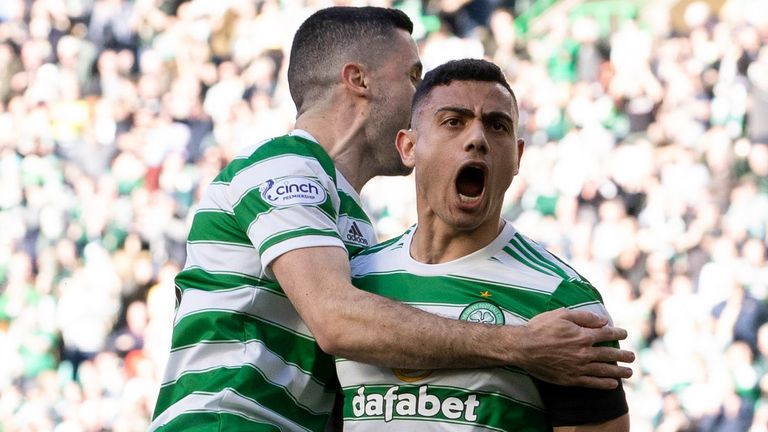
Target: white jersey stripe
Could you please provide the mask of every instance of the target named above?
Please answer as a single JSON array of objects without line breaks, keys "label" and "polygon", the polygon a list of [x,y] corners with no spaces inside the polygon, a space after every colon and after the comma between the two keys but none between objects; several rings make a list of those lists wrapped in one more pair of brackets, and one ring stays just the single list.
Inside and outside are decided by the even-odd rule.
[{"label": "white jersey stripe", "polygon": [[328,397],[323,386],[314,380],[312,376],[295,365],[287,363],[271,351],[259,340],[244,342],[213,343],[199,344],[183,349],[173,351],[167,361],[177,373],[164,377],[163,386],[172,384],[185,375],[197,372],[204,372],[221,368],[251,367],[259,371],[269,381],[282,387],[296,400],[296,404],[305,408],[316,414],[331,411],[333,399]]},{"label": "white jersey stripe", "polygon": [[308,339],[313,339],[310,331],[300,318],[287,298],[260,287],[250,286],[222,291],[208,291],[188,288],[183,295],[176,315],[175,326],[184,318],[192,314],[207,311],[225,310],[257,316],[262,319]]},{"label": "white jersey stripe", "polygon": [[211,183],[206,189],[206,193],[202,196],[199,204],[198,205],[198,211],[222,211],[229,214],[233,214],[233,208],[231,203],[227,197],[228,184],[220,183]]},{"label": "white jersey stripe", "polygon": [[[260,248],[265,240],[278,233],[304,229],[310,227],[316,230],[338,230],[335,221],[328,215],[318,208],[311,208],[295,206],[293,207],[275,208],[268,212],[263,213],[253,220],[248,228],[248,236],[254,245]],[[297,221],[302,221],[301,225],[297,225]]]},{"label": "white jersey stripe", "polygon": [[228,413],[262,422],[267,422],[278,427],[284,432],[303,431],[311,432],[308,429],[280,415],[249,398],[244,397],[231,389],[225,389],[216,393],[193,393],[180,400],[161,413],[150,425],[148,431],[154,431],[175,418],[186,413],[195,412],[213,412]]},{"label": "white jersey stripe", "polygon": [[562,279],[557,273],[538,262],[534,261],[526,255],[531,253],[530,252],[522,250],[516,245],[513,243],[511,243],[506,246],[514,252],[517,256],[520,262],[533,269],[545,275],[560,279]]},{"label": "white jersey stripe", "polygon": [[233,272],[256,278],[258,278],[263,274],[260,260],[258,254],[252,246],[229,243],[187,242],[187,259],[185,267],[200,267],[209,272]]},{"label": "white jersey stripe", "polygon": [[592,303],[587,303],[579,305],[571,306],[570,305],[569,309],[576,310],[583,310],[592,312],[602,316],[608,317],[609,321],[608,325],[613,326],[613,321],[610,314],[602,303],[596,302]]},{"label": "white jersey stripe", "polygon": [[464,424],[448,420],[440,420],[442,421],[424,419],[418,420],[411,420],[395,418],[388,422],[345,419],[344,426],[344,432],[400,432],[407,431],[432,432],[506,432],[501,429],[480,426],[475,424]]}]

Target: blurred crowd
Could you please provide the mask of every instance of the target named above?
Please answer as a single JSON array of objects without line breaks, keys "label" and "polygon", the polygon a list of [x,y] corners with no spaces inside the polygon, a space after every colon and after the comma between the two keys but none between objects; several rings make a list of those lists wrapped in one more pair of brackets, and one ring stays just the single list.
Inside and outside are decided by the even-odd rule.
[{"label": "blurred crowd", "polygon": [[[560,2],[521,26],[518,12],[534,2],[487,0],[404,1],[393,4],[411,15],[426,69],[457,57],[487,57],[504,68],[521,105],[520,131],[527,144],[521,170],[506,197],[504,212],[517,228],[564,258],[599,288],[616,324],[630,331],[624,346],[638,353],[634,376],[625,383],[634,431],[768,431],[768,148],[768,3],[763,0],[688,1],[604,2],[596,8],[570,1]],[[285,84],[285,62],[294,29],[314,10],[334,3],[314,0],[1,0],[0,5],[0,369],[0,431],[137,431],[146,430],[168,351],[174,307],[173,277],[184,264],[186,230],[202,189],[242,146],[291,130],[295,112]],[[397,234],[416,220],[412,178],[376,178],[362,192],[382,240]],[[621,3],[615,14],[602,13]]]}]

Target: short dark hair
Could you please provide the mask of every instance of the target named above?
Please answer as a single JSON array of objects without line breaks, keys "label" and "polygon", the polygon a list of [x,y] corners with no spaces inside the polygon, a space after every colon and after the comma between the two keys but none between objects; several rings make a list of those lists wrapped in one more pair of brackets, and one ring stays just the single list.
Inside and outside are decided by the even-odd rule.
[{"label": "short dark hair", "polygon": [[288,75],[289,90],[299,113],[306,101],[323,92],[333,83],[343,63],[353,60],[365,60],[369,63],[380,58],[375,48],[377,43],[382,46],[392,38],[398,28],[412,34],[413,24],[406,14],[399,10],[377,7],[329,7],[316,12],[303,22],[294,36],[289,60]]},{"label": "short dark hair", "polygon": [[480,59],[462,59],[447,62],[426,73],[423,79],[417,88],[412,99],[412,115],[415,114],[418,106],[427,95],[437,86],[448,85],[453,81],[478,81],[497,82],[507,89],[511,95],[515,108],[517,105],[516,97],[505,77],[501,69],[495,63]]}]

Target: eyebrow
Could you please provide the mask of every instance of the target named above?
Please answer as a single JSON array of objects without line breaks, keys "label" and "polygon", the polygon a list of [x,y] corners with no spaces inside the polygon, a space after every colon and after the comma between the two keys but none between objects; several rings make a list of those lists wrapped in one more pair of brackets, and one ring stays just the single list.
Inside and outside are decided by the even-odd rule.
[{"label": "eyebrow", "polygon": [[[467,108],[451,106],[445,106],[447,107],[442,107],[436,110],[436,114],[443,112],[452,112],[468,117],[475,117],[475,112]],[[513,118],[508,114],[504,112],[500,111],[491,111],[493,112],[483,113],[481,119],[485,121],[489,120],[502,119],[514,124]]]}]

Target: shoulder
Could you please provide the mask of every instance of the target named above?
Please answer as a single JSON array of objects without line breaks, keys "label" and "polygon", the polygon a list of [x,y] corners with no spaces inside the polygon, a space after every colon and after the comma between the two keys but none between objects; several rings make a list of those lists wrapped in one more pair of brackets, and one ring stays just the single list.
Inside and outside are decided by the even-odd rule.
[{"label": "shoulder", "polygon": [[402,234],[398,236],[370,247],[363,249],[352,257],[350,262],[352,269],[353,277],[380,270],[384,270],[385,264],[392,264],[399,256],[401,251],[405,246],[406,237],[414,227],[411,227]]},{"label": "shoulder", "polygon": [[285,135],[262,141],[241,151],[222,171],[213,182],[230,183],[242,178],[255,176],[269,178],[296,174],[303,174],[328,177],[335,183],[336,179],[335,167],[331,159],[320,145],[310,140],[296,136]]},{"label": "shoulder", "polygon": [[562,259],[532,239],[519,232],[514,232],[506,248],[509,253],[529,267],[538,271],[566,281],[580,281],[588,283],[580,274]]}]

